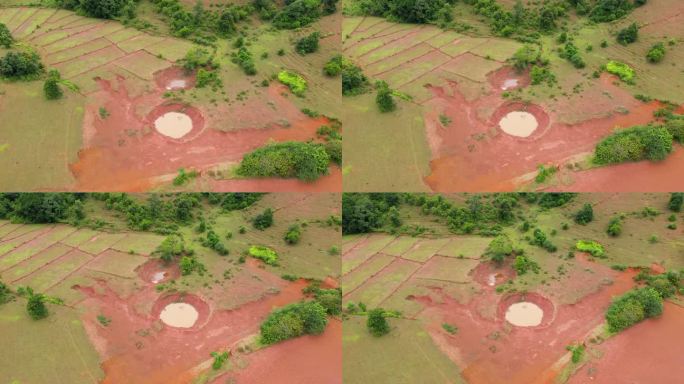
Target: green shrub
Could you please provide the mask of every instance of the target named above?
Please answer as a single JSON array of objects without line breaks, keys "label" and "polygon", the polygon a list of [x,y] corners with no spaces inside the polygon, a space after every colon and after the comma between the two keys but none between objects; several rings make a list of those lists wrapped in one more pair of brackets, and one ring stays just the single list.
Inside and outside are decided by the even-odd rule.
[{"label": "green shrub", "polygon": [[665,122],[664,126],[673,137],[673,140],[678,142],[684,145],[684,119],[675,119],[677,120],[672,120]]},{"label": "green shrub", "polygon": [[1,23],[0,24],[0,47],[6,48],[7,49],[11,47],[14,42],[14,40],[11,34],[11,33],[5,24]]},{"label": "green shrub", "polygon": [[344,60],[343,56],[338,54],[332,57],[325,65],[323,69],[325,75],[332,77],[338,76],[341,72],[344,65]]},{"label": "green shrub", "polygon": [[603,246],[600,243],[593,241],[578,240],[575,246],[577,250],[584,252],[590,253],[592,256],[602,258],[600,257],[604,257],[605,253]]},{"label": "green shrub", "polygon": [[598,0],[589,12],[589,18],[595,22],[607,22],[619,19],[631,12],[634,6],[631,0]]},{"label": "green shrub", "polygon": [[500,264],[504,261],[505,257],[513,253],[513,245],[509,237],[504,234],[500,234],[493,239],[489,244],[485,252],[486,255],[490,257],[490,259],[498,264]]},{"label": "green shrub", "polygon": [[583,205],[583,207],[575,214],[574,218],[575,222],[581,225],[585,225],[594,220],[593,208],[589,203]]},{"label": "green shrub", "polygon": [[276,252],[272,249],[268,247],[262,246],[258,246],[254,245],[249,248],[249,254],[253,257],[258,259],[269,265],[278,265],[278,256]]},{"label": "green shrub", "polygon": [[583,345],[576,345],[574,346],[568,346],[567,348],[571,353],[572,354],[571,359],[572,363],[576,364],[579,363],[584,355],[585,350],[585,346]]},{"label": "green shrub", "polygon": [[181,256],[187,252],[183,238],[178,235],[174,234],[166,237],[157,248],[154,252],[159,255],[160,259],[166,263],[170,263],[177,257]]},{"label": "green shrub", "polygon": [[121,15],[122,15],[124,8],[129,4],[130,0],[80,0],[79,7],[85,14],[91,17],[107,19],[113,19]]},{"label": "green shrub", "polygon": [[394,111],[396,108],[396,104],[394,100],[392,95],[392,91],[389,87],[387,83],[383,81],[378,81],[376,84],[377,95],[376,96],[376,103],[380,111],[380,112],[384,113]]},{"label": "green shrub", "polygon": [[308,301],[289,305],[273,311],[260,327],[260,340],[262,344],[269,345],[306,334],[311,334],[316,335],[322,333],[327,325],[327,317],[326,310],[318,302],[312,301]]},{"label": "green shrub", "polygon": [[684,204],[684,192],[676,192],[671,194],[668,204],[668,207],[671,211],[676,212],[681,212]]},{"label": "green shrub", "polygon": [[246,75],[251,76],[256,74],[257,72],[251,52],[245,47],[241,46],[237,51],[231,54],[231,61],[239,66],[243,71]]},{"label": "green shrub", "polygon": [[0,58],[0,77],[15,80],[34,80],[45,70],[38,54],[32,51],[11,51],[6,53],[4,57]]},{"label": "green shrub", "polygon": [[221,353],[216,352],[212,352],[211,355],[214,359],[212,365],[212,369],[214,370],[218,370],[222,368],[224,364],[227,360],[229,356],[228,352],[225,351]]},{"label": "green shrub", "polygon": [[245,155],[236,171],[238,175],[253,177],[277,177],[290,178],[295,177],[307,181],[312,181],[327,173],[331,158],[323,144],[307,142],[281,142],[267,145]]},{"label": "green shrub", "polygon": [[296,95],[301,97],[308,88],[307,81],[300,75],[294,72],[284,70],[278,73],[278,80],[282,83],[288,86],[291,92]]},{"label": "green shrub", "polygon": [[513,265],[514,270],[516,271],[518,275],[523,275],[530,271],[535,272],[533,273],[538,273],[540,269],[538,263],[528,258],[524,255],[517,255]]},{"label": "green shrub", "polygon": [[646,318],[657,317],[662,313],[663,307],[662,298],[656,290],[647,286],[647,288],[635,289],[614,300],[610,306],[606,314],[609,332],[618,332],[630,327]]},{"label": "green shrub", "polygon": [[610,73],[616,75],[623,81],[630,83],[632,82],[635,76],[635,72],[629,65],[617,61],[611,60],[606,65],[606,70]]},{"label": "green shrub", "polygon": [[665,55],[666,51],[665,45],[661,42],[659,42],[652,46],[647,53],[646,57],[649,62],[653,63],[657,63],[661,62]]},{"label": "green shrub", "polygon": [[221,81],[219,77],[218,78],[218,73],[214,71],[210,71],[203,68],[201,68],[197,71],[196,78],[196,88],[203,88],[209,85],[217,87],[221,85]]},{"label": "green shrub", "polygon": [[273,19],[273,25],[280,29],[294,29],[309,25],[321,16],[321,0],[293,0],[295,1],[286,2],[287,5],[276,14]]},{"label": "green shrub", "polygon": [[59,77],[52,76],[48,76],[44,83],[43,89],[45,98],[48,100],[54,100],[59,99],[63,97],[63,92],[59,85]]},{"label": "green shrub", "polygon": [[295,44],[295,51],[301,55],[304,55],[316,52],[319,48],[319,44],[320,32],[314,32],[304,37],[299,39]]},{"label": "green shrub", "polygon": [[0,305],[4,304],[13,300],[13,296],[12,292],[8,286],[0,280]]},{"label": "green shrub", "polygon": [[341,167],[342,161],[342,140],[340,139],[329,140],[329,141],[325,143],[325,150],[329,157],[331,161]]},{"label": "green shrub", "polygon": [[284,241],[288,244],[293,245],[299,243],[301,236],[301,227],[297,224],[290,226],[284,236]]},{"label": "green shrub", "polygon": [[664,126],[637,126],[618,131],[607,137],[596,145],[594,161],[598,164],[612,164],[633,161],[638,161],[646,159],[653,161],[659,161],[664,159],[672,150],[672,146],[673,136]]},{"label": "green shrub", "polygon": [[253,218],[252,223],[256,229],[263,230],[272,226],[273,224],[273,212],[271,208],[266,208],[264,211]]},{"label": "green shrub", "polygon": [[621,234],[622,230],[622,222],[621,218],[617,217],[615,217],[611,219],[609,223],[606,231],[609,236],[613,237],[617,237]]},{"label": "green shrub", "polygon": [[343,96],[352,96],[364,93],[368,91],[370,84],[367,78],[359,67],[351,63],[342,66],[342,90]]},{"label": "green shrub", "polygon": [[538,173],[535,178],[535,182],[538,183],[544,183],[548,178],[552,176],[556,173],[558,169],[556,166],[552,166],[547,168],[543,165],[539,165],[538,168]]},{"label": "green shrub", "polygon": [[197,272],[199,276],[203,276],[206,271],[206,267],[193,255],[186,255],[181,257],[179,264],[180,269],[183,276],[191,275],[193,272]]},{"label": "green shrub", "polygon": [[636,23],[632,23],[627,27],[619,31],[616,38],[618,42],[622,45],[627,45],[636,42],[638,38],[638,32],[639,28]]},{"label": "green shrub", "polygon": [[24,290],[28,295],[28,299],[26,307],[28,313],[30,317],[34,320],[39,320],[47,317],[49,314],[48,310],[45,304],[46,296],[42,294],[36,293],[29,287]]},{"label": "green shrub", "polygon": [[458,332],[458,328],[452,325],[447,323],[443,323],[442,326],[443,329],[450,334],[455,334]]},{"label": "green shrub", "polygon": [[388,321],[386,320],[386,316],[385,311],[381,308],[377,308],[368,312],[367,327],[370,333],[374,336],[379,337],[389,333],[390,329]]}]

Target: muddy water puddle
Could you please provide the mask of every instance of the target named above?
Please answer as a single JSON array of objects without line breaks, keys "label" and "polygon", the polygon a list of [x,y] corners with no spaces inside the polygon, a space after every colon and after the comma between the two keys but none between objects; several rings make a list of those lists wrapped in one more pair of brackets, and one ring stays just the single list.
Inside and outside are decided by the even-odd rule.
[{"label": "muddy water puddle", "polygon": [[519,111],[512,111],[507,114],[500,120],[499,125],[504,132],[510,135],[518,137],[528,137],[537,129],[539,124],[535,116],[529,112]]},{"label": "muddy water puddle", "polygon": [[155,120],[154,125],[156,130],[163,135],[175,139],[179,139],[183,137],[191,131],[193,127],[193,123],[189,115],[179,112],[167,112]]},{"label": "muddy water puddle", "polygon": [[190,328],[194,326],[199,317],[199,313],[195,308],[195,307],[187,303],[171,303],[164,308],[160,314],[160,320],[171,327],[182,328]]},{"label": "muddy water puddle", "polygon": [[156,284],[164,280],[167,275],[167,273],[162,271],[158,272],[155,272],[152,277],[151,282],[155,284]]},{"label": "muddy water puddle", "polygon": [[516,326],[523,327],[531,327],[541,325],[544,314],[544,311],[536,304],[529,302],[518,302],[509,306],[505,314],[505,319],[510,323]]},{"label": "muddy water puddle", "polygon": [[513,78],[513,79],[505,79],[501,87],[502,90],[507,90],[519,87],[520,83],[519,79],[518,79]]},{"label": "muddy water puddle", "polygon": [[166,90],[172,90],[185,89],[187,86],[187,81],[182,79],[175,79],[170,81],[169,81],[166,86]]}]

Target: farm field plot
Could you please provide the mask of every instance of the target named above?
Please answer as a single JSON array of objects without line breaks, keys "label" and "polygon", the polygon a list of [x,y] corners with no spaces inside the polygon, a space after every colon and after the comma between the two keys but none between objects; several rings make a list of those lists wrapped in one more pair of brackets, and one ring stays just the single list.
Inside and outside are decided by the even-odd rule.
[{"label": "farm field plot", "polygon": [[[682,194],[543,194],[477,194],[442,195],[416,194],[356,194],[346,195],[344,211],[343,224],[344,242],[354,245],[343,249],[341,286],[346,314],[343,331],[343,374],[345,382],[410,383],[423,380],[438,383],[555,383],[614,382],[616,377],[646,383],[654,376],[661,382],[676,382],[682,373],[677,359],[682,349],[674,336],[684,320],[681,288],[684,284],[684,244],[682,240]],[[661,312],[616,330],[612,313],[624,296],[647,291],[655,294]],[[357,231],[360,219],[378,223],[371,230]],[[659,363],[649,368],[636,363],[657,355]],[[633,369],[622,372],[618,367],[627,360],[634,363]],[[665,291],[654,287],[668,279],[673,285]],[[377,325],[376,311],[387,325],[386,330]],[[429,220],[434,226],[410,235]],[[436,231],[437,224],[448,228],[447,232]],[[421,207],[422,217],[416,217],[415,207]],[[358,265],[357,255],[368,256]]]},{"label": "farm field plot", "polygon": [[[542,3],[522,2],[522,12],[511,1],[473,2],[445,6],[454,18],[451,27],[439,28],[441,21],[430,20],[420,24],[398,23],[399,16],[385,18],[364,16],[361,2],[352,0],[343,23],[342,51],[366,76],[370,85],[358,95],[343,96],[348,132],[345,150],[345,190],[362,192],[383,191],[565,191],[662,192],[684,189],[683,181],[667,176],[680,173],[684,165],[679,129],[684,98],[681,61],[684,32],[673,28],[684,10],[684,4],[674,0],[651,1],[632,9],[623,17],[604,23],[592,22],[587,15],[578,15],[570,5],[559,16],[554,28],[517,36],[511,29],[511,36],[492,30],[517,11],[537,21]],[[596,145],[619,129],[649,125],[671,125],[672,147],[662,159],[650,161],[643,157],[618,164],[595,162]],[[373,83],[384,80],[393,92],[396,109],[382,114],[376,103]],[[616,35],[634,23],[639,32],[635,42],[619,44]],[[625,64],[634,77],[623,80],[608,69],[609,63]],[[660,44],[666,54],[657,62],[651,62],[646,53]],[[563,55],[566,49],[574,49],[581,62],[576,69]],[[531,52],[530,62],[518,62],[525,52]],[[554,172],[541,177],[540,165]],[[506,14],[486,13],[496,7]],[[512,126],[522,129],[523,133],[510,131]],[[669,117],[664,117],[662,108],[670,110]],[[518,116],[526,119],[512,122]]]},{"label": "farm field plot", "polygon": [[[46,71],[58,70],[63,96],[58,100],[46,100],[43,89],[44,73],[31,82],[0,78],[0,117],[4,123],[0,140],[0,190],[146,191],[153,190],[282,191],[340,191],[342,182],[340,168],[333,159],[310,181],[290,175],[238,176],[236,169],[247,154],[267,145],[283,142],[313,142],[330,148],[332,144],[316,133],[320,127],[333,125],[340,135],[339,81],[323,74],[322,67],[339,49],[339,17],[335,14],[326,16],[297,31],[279,30],[251,14],[240,22],[240,34],[232,33],[203,45],[175,36],[164,23],[170,23],[151,1],[136,2],[141,14],[135,23],[85,17],[63,9],[17,6],[13,1],[0,1],[0,24],[5,25],[16,42],[8,49],[0,48],[0,56],[16,51],[31,50],[38,54]],[[283,69],[296,73],[308,83],[307,90],[298,97],[276,79]],[[305,55],[295,52],[294,42],[316,32],[319,40],[316,52]],[[236,63],[238,48],[247,49],[255,73],[248,75]],[[204,63],[186,64],[193,53],[212,56]],[[192,174],[191,179],[172,183],[181,168]],[[159,119],[165,116],[174,116],[184,121],[163,126]],[[201,77],[208,73],[212,79],[197,79],[198,72]],[[220,12],[211,5],[205,12]]]},{"label": "farm field plot", "polygon": [[[142,383],[255,383],[273,379],[274,373],[282,383],[323,382],[341,384],[341,296],[338,284],[340,270],[339,195],[331,194],[154,194],[0,194],[0,205],[4,207],[0,224],[0,331],[3,335],[0,368],[0,377],[12,383]],[[318,329],[286,334],[274,342],[261,326],[269,321],[279,325],[278,309],[306,306],[317,311]],[[133,225],[143,219],[145,229]],[[256,217],[263,217],[261,224],[254,224]],[[45,209],[48,201],[56,210]],[[285,232],[294,240],[284,241]],[[42,363],[31,357],[40,354]]]}]

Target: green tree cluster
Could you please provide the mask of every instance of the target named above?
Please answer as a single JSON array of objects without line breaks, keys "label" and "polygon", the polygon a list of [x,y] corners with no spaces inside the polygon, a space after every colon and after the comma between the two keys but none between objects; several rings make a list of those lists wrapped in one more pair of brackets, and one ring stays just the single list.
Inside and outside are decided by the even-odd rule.
[{"label": "green tree cluster", "polygon": [[266,320],[260,325],[260,343],[267,345],[274,344],[279,342],[306,334],[317,335],[323,333],[327,325],[328,320],[325,308],[315,301],[307,301],[288,305],[272,312]]},{"label": "green tree cluster", "polygon": [[312,181],[327,173],[331,157],[327,151],[328,147],[323,144],[311,142],[281,142],[267,145],[245,155],[236,171],[239,176],[260,177],[269,177],[296,178],[307,181]]},{"label": "green tree cluster", "polygon": [[662,126],[646,125],[648,126],[636,126],[618,131],[600,141],[595,148],[594,162],[598,164],[612,164],[633,161],[649,160],[654,161],[662,161],[672,152],[673,136],[666,127]]}]

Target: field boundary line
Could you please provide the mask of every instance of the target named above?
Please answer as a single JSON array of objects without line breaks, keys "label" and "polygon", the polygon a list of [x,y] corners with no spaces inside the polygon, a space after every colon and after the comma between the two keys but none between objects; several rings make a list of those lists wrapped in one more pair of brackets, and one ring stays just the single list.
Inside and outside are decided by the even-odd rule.
[{"label": "field boundary line", "polygon": [[[99,52],[100,51],[111,47],[111,45],[109,45],[104,47],[96,49],[97,50],[90,51],[82,55],[68,59],[56,62],[51,62],[48,64],[53,65],[58,65],[72,61],[80,59],[84,56]],[[79,45],[74,47],[63,49],[54,53],[52,53],[48,55],[45,56],[48,57],[54,54],[68,50],[74,49],[83,44],[79,44]],[[93,42],[98,40],[101,38],[99,38],[86,42],[85,44]]]},{"label": "field boundary line", "polygon": [[12,281],[13,284],[34,274],[44,269],[48,266],[56,262],[65,257],[72,252],[77,249],[73,248],[56,258],[42,265],[42,266],[35,270],[19,278]]},{"label": "field boundary line", "polygon": [[[16,267],[28,262],[36,257],[43,252],[47,251],[57,245],[60,245],[65,246],[59,242],[56,242],[45,248],[33,255],[26,259],[22,260],[8,268],[0,272],[5,272]],[[29,273],[20,277],[12,281],[12,283],[22,279],[22,278],[31,274],[33,272],[29,272]],[[73,249],[69,249],[63,254],[59,256],[58,257],[58,258],[71,251]],[[43,266],[39,267],[39,269],[46,265],[45,263]]]},{"label": "field boundary line", "polygon": [[[51,289],[67,280],[70,277],[76,273],[79,272],[95,259],[96,258],[92,257],[91,258],[80,265],[55,283],[44,289],[45,293]],[[91,255],[86,253],[86,255],[91,256]]]},{"label": "field boundary line", "polygon": [[[0,259],[4,258],[5,256],[20,247],[29,242],[33,240],[37,237],[42,235],[39,235],[35,237],[25,241],[19,244],[15,247],[8,251],[4,253],[0,254]],[[3,243],[17,239],[22,236],[25,235],[36,232],[36,231],[45,230],[45,228],[38,228],[38,229],[24,233],[20,235],[7,240],[2,242],[0,245]]]},{"label": "field boundary line", "polygon": [[[76,350],[79,357],[79,360],[83,363],[83,367],[87,370],[88,374],[92,380],[93,383],[96,384],[98,383],[98,381],[94,376],[90,370],[82,354],[80,349],[76,343],[73,337],[73,335],[71,331],[68,327],[66,327],[70,340],[72,344]],[[79,320],[79,325],[83,326],[82,325],[82,324]]]},{"label": "field boundary line", "polygon": [[[368,66],[377,63],[381,62],[386,59],[392,58],[402,53],[418,46],[422,44],[426,44],[433,49],[436,49],[428,43],[426,41],[441,34],[441,32],[433,36],[430,36],[423,40],[418,41],[417,43],[410,46],[406,48],[401,51],[374,61],[364,65]],[[418,30],[414,33],[410,33],[400,37],[392,40],[381,46],[375,48],[357,57],[360,59],[365,56],[378,50],[383,48],[387,48],[387,46],[397,41],[410,36],[418,33]]]},{"label": "field boundary line", "polygon": [[426,264],[424,263],[415,262],[421,266],[415,269],[417,270],[414,271],[405,279],[391,292],[387,295],[379,302],[378,306],[381,306],[401,288],[405,285],[407,281],[411,280],[416,273]]},{"label": "field boundary line", "polygon": [[33,12],[30,16],[26,18],[23,22],[16,26],[11,32],[13,35],[25,24],[33,18],[36,14],[38,10],[38,8],[32,8]]}]

